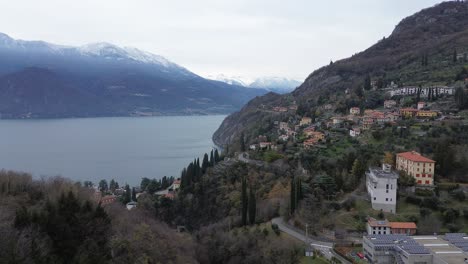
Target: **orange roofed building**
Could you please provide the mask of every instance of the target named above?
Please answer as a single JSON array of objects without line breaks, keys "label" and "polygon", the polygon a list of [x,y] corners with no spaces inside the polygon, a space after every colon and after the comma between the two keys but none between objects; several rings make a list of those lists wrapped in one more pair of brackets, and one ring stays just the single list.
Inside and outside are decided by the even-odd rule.
[{"label": "orange roofed building", "polygon": [[413,222],[389,222],[391,233],[392,234],[400,234],[411,235],[415,235],[417,230],[417,225]]},{"label": "orange roofed building", "polygon": [[398,153],[396,159],[396,167],[397,169],[405,172],[409,175],[415,178],[417,185],[427,185],[432,186],[434,181],[435,161],[430,159],[423,156],[419,153],[414,151],[408,152]]}]

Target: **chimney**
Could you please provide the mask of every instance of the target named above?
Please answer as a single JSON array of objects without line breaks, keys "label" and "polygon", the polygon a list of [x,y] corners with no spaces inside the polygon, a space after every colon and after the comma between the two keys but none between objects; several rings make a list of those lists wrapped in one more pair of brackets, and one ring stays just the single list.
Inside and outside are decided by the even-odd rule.
[{"label": "chimney", "polygon": [[392,168],[393,167],[389,164],[383,163],[382,166],[382,170],[387,173],[390,173]]}]

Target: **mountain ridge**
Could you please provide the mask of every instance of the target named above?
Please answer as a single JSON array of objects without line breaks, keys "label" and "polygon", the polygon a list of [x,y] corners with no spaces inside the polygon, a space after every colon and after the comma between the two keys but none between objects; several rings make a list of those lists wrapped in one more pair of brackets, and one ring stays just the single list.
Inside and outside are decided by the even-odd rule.
[{"label": "mountain ridge", "polygon": [[[0,97],[4,98],[0,113],[2,118],[39,118],[68,117],[159,115],[227,114],[238,109],[250,99],[256,96],[264,94],[267,90],[257,89],[250,89],[237,85],[231,85],[216,81],[208,80],[161,56],[130,47],[122,47],[104,42],[93,43],[77,47],[57,45],[42,41],[32,41],[16,40],[5,34],[0,34],[0,77],[4,78],[0,85]],[[41,91],[39,98],[47,98],[49,93],[66,96],[70,86],[84,97],[76,106],[67,108],[57,106],[56,108],[43,104],[41,109],[41,100],[34,101],[32,94]],[[50,73],[62,81],[42,79],[36,75]],[[25,78],[35,78],[42,80],[37,83],[20,81]],[[12,87],[21,87],[21,93],[11,93]],[[66,97],[54,102],[69,101]],[[63,89],[63,93],[59,93],[57,89]],[[31,76],[31,71],[36,74]]]},{"label": "mountain ridge", "polygon": [[[328,102],[343,108],[350,104],[366,106],[370,103],[365,97],[358,100],[346,98],[345,91],[355,95],[362,93],[364,81],[368,78],[378,81],[384,86],[393,82],[399,85],[411,85],[416,86],[428,84],[445,84],[453,82],[462,66],[452,62],[453,51],[468,54],[468,2],[451,1],[441,3],[429,8],[424,9],[402,20],[395,28],[390,36],[379,41],[370,47],[350,57],[333,62],[312,72],[299,87],[291,93],[278,97],[271,97],[267,100],[257,98],[248,103],[244,108],[226,118],[224,122],[214,134],[213,139],[218,145],[225,145],[233,143],[243,134],[253,136],[253,131],[265,131],[269,125],[264,122],[272,122],[277,114],[271,113],[265,110],[291,102],[296,101],[300,108],[309,109],[318,107]],[[426,58],[427,66],[420,67],[422,58]],[[342,101],[329,100],[338,96]],[[243,124],[238,127],[234,124]]]}]

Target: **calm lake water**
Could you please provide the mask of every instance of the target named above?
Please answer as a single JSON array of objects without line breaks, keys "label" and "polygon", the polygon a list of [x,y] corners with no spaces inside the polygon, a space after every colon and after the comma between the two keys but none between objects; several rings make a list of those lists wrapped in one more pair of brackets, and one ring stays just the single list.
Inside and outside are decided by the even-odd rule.
[{"label": "calm lake water", "polygon": [[205,152],[209,152],[214,146],[211,138],[214,131],[218,128],[225,116],[185,116],[130,118],[95,118],[73,119],[37,120],[0,120],[0,168],[29,172],[38,177],[43,175],[48,176],[61,175],[79,181],[90,180],[96,183],[101,179],[115,179],[121,184],[126,182],[132,185],[138,185],[142,177],[159,178],[165,175],[179,177],[181,169],[196,157],[202,156]]}]

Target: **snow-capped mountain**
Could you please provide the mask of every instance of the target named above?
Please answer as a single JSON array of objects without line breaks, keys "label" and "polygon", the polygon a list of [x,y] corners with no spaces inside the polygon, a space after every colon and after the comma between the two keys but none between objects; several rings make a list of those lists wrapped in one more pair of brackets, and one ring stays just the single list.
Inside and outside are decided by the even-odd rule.
[{"label": "snow-capped mountain", "polygon": [[237,85],[246,87],[251,88],[257,88],[264,89],[278,93],[282,94],[287,93],[292,91],[302,83],[298,81],[293,79],[281,77],[264,77],[253,79],[246,78],[239,76],[228,76],[221,74],[217,75],[208,75],[207,78],[227,83],[233,85]]},{"label": "snow-capped mountain", "polygon": [[64,54],[75,55],[91,56],[97,58],[102,58],[110,60],[131,60],[142,63],[159,65],[165,67],[183,68],[161,56],[132,47],[120,47],[110,43],[104,42],[92,43],[77,47],[53,44],[42,41],[27,41],[14,39],[5,34],[0,33],[0,48],[21,51],[31,50],[38,51],[47,52],[64,55]]},{"label": "snow-capped mountain", "polygon": [[75,49],[79,52],[84,55],[102,57],[109,59],[128,59],[144,63],[157,64],[166,67],[181,67],[171,62],[164,57],[140,50],[136,48],[132,47],[122,47],[122,48],[112,44],[104,42],[97,43],[93,43],[81,46]]},{"label": "snow-capped mountain", "polygon": [[2,118],[17,117],[116,116],[139,114],[190,114],[227,113],[237,110],[253,97],[266,93],[264,89],[247,89],[241,85],[230,85],[220,82],[205,79],[176,64],[161,56],[130,47],[120,47],[111,43],[101,42],[76,47],[52,44],[42,41],[34,41],[16,40],[0,32],[0,114]]},{"label": "snow-capped mountain", "polygon": [[238,76],[228,76],[223,74],[219,74],[217,75],[210,75],[206,76],[208,80],[209,79],[219,81],[232,85],[236,85],[241,86],[248,87],[248,84],[252,81]]},{"label": "snow-capped mountain", "polygon": [[260,88],[270,90],[279,93],[287,93],[292,91],[296,88],[302,83],[298,81],[293,79],[292,79],[281,77],[265,77],[261,78],[258,78],[253,82],[249,84],[249,87],[254,88]]}]

